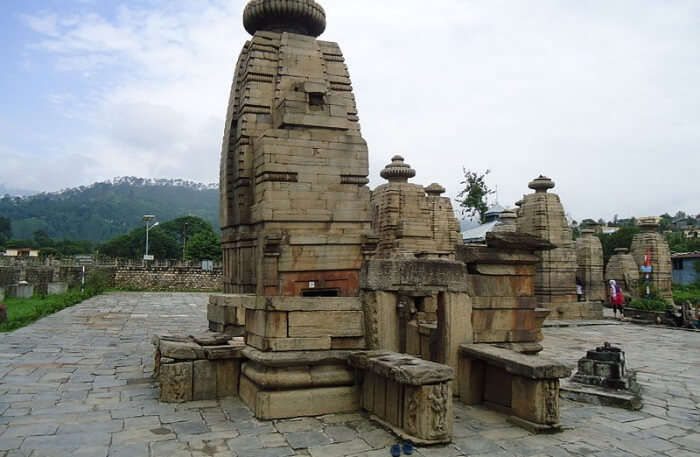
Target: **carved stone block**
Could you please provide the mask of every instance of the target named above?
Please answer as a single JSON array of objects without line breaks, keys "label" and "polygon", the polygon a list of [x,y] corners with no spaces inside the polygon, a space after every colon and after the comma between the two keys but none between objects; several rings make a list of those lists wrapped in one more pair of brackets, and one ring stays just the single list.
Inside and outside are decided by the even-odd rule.
[{"label": "carved stone block", "polygon": [[193,366],[192,362],[182,362],[178,363],[162,364],[160,367],[160,401],[168,403],[178,403],[191,401],[193,397]]}]

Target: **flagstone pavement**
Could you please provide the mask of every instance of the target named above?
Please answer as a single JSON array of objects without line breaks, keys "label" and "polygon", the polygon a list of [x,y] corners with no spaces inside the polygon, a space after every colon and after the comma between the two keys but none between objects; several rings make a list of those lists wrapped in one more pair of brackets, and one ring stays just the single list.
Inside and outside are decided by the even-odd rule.
[{"label": "flagstone pavement", "polygon": [[[155,333],[192,332],[205,329],[205,294],[111,293],[94,298],[9,334],[0,334],[0,457],[217,457],[221,456],[256,457],[310,456],[315,457],[374,457],[390,455],[389,446],[397,442],[395,437],[360,413],[268,422],[257,421],[237,398],[177,405],[159,404],[157,388],[151,378],[153,363],[150,336]],[[628,367],[638,370],[638,379],[643,386],[644,408],[635,412],[562,400],[562,421],[567,430],[553,435],[533,435],[509,424],[501,414],[455,402],[455,440],[450,446],[419,448],[414,456],[542,457],[585,456],[608,457],[641,456],[691,457],[700,455],[700,333],[627,324],[546,328],[543,354],[572,365],[590,349],[606,341],[619,344],[627,351]]]}]

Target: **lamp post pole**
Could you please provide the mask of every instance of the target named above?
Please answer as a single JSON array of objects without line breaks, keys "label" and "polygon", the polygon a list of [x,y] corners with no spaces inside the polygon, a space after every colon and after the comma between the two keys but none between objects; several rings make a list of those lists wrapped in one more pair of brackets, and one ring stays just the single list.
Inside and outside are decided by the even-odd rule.
[{"label": "lamp post pole", "polygon": [[150,223],[155,220],[155,215],[144,215],[142,220],[146,223],[145,240],[145,251],[144,260],[149,260],[149,231],[153,228],[160,224],[156,222],[152,224]]},{"label": "lamp post pole", "polygon": [[188,223],[186,222],[184,223],[183,232],[183,262],[185,261],[186,253],[186,249],[187,233]]}]

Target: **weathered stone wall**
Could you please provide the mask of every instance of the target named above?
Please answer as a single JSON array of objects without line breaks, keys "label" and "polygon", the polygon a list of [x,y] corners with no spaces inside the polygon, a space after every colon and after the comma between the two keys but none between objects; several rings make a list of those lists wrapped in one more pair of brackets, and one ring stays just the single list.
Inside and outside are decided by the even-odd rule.
[{"label": "weathered stone wall", "polygon": [[[104,274],[110,287],[151,291],[180,291],[187,290],[209,292],[221,291],[223,287],[223,272],[221,268],[215,268],[209,271],[193,267],[156,267],[134,266],[107,267],[97,266],[86,266],[86,278],[97,272]],[[59,269],[58,280],[67,282],[71,287],[79,287],[81,280],[82,266],[66,266]]]},{"label": "weathered stone wall", "polygon": [[25,269],[25,281],[34,286],[35,293],[42,295],[47,295],[48,291],[48,284],[54,281],[54,269],[49,267],[29,267]]},{"label": "weathered stone wall", "polygon": [[221,291],[223,287],[223,272],[220,268],[209,271],[196,268],[182,267],[167,268],[161,267],[125,267],[116,269],[114,279],[114,287],[125,288],[132,288],[142,290],[175,291],[187,290],[206,291]]},{"label": "weathered stone wall", "polygon": [[21,268],[17,267],[0,267],[0,287],[5,288],[10,285],[15,284],[20,280]]},{"label": "weathered stone wall", "polygon": [[576,240],[576,252],[578,267],[577,278],[582,284],[586,300],[593,301],[604,301],[606,297],[606,290],[604,280],[604,261],[603,248],[599,238],[595,236],[593,230],[584,230],[582,236]]}]

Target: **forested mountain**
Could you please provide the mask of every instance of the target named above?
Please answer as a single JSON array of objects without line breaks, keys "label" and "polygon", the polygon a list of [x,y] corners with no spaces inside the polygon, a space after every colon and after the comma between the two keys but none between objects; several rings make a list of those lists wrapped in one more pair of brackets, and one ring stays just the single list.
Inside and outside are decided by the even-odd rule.
[{"label": "forested mountain", "polygon": [[13,239],[32,239],[34,232],[41,230],[54,239],[67,238],[102,242],[123,234],[142,224],[141,219],[144,214],[155,214],[160,222],[188,215],[197,216],[211,223],[213,227],[218,227],[218,212],[219,194],[217,185],[207,185],[180,180],[159,180],[125,177],[53,193],[42,193],[27,197],[13,197],[6,195],[0,199],[0,215],[10,219]]}]

